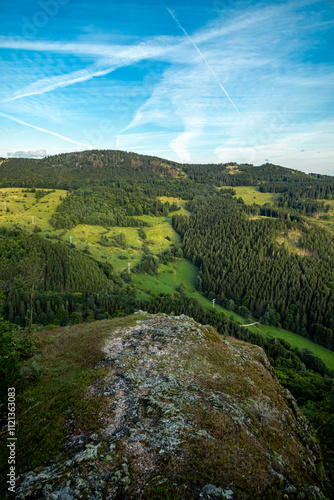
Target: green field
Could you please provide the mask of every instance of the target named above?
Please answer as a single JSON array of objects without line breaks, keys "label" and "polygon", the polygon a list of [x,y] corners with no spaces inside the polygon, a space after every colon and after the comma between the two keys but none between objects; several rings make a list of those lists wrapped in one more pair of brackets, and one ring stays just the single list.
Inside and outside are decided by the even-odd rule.
[{"label": "green field", "polygon": [[[117,271],[121,271],[126,268],[129,261],[132,265],[136,265],[140,260],[143,254],[142,246],[143,242],[138,233],[138,228],[128,227],[115,227],[108,229],[101,226],[81,224],[69,230],[63,235],[62,239],[71,242],[75,245],[78,250],[88,249],[90,253],[95,259],[111,263]],[[166,217],[157,217],[141,216],[140,219],[145,220],[153,226],[143,228],[147,236],[148,247],[153,254],[157,254],[171,247],[172,243],[177,244],[179,241],[179,236],[173,230]],[[125,248],[114,246],[110,247],[102,246],[98,242],[103,234],[108,238],[112,238],[122,233],[125,234],[126,244]],[[63,231],[53,231],[51,234],[61,233]],[[170,240],[166,239],[168,236]]]},{"label": "green field", "polygon": [[258,186],[238,186],[233,188],[236,192],[236,197],[241,197],[245,203],[245,204],[250,205],[254,203],[260,205],[264,205],[264,204],[273,202],[277,197],[278,195],[274,193],[264,193],[260,192]]},{"label": "green field", "polygon": [[334,370],[334,352],[323,347],[313,342],[294,333],[285,330],[270,326],[261,325],[259,326],[253,326],[249,328],[253,331],[256,331],[264,334],[269,337],[276,337],[281,338],[287,341],[292,345],[301,349],[306,348],[313,352],[317,356],[330,368]]},{"label": "green field", "polygon": [[165,203],[167,200],[171,205],[174,201],[175,202],[182,208],[176,212],[174,212],[180,215],[189,215],[190,212],[185,209],[185,206],[187,202],[186,200],[182,200],[181,198],[169,197],[165,196],[162,196],[158,197],[158,199]]},{"label": "green field", "polygon": [[173,293],[177,290],[181,283],[185,286],[188,294],[195,292],[195,282],[198,270],[195,266],[185,259],[178,259],[178,260],[168,265],[159,265],[159,276],[153,276],[146,274],[133,274],[132,277],[133,283],[141,290],[145,292],[166,293]]},{"label": "green field", "polygon": [[66,191],[62,190],[56,190],[45,196],[38,201],[36,199],[34,193],[23,193],[21,188],[2,188],[0,191],[0,226],[13,227],[17,225],[31,232],[35,224],[43,230],[51,230],[52,228],[49,223],[49,219],[55,210],[60,201],[59,197],[66,197]]},{"label": "green field", "polygon": [[[110,262],[117,271],[121,271],[126,268],[129,261],[133,266],[139,262],[143,254],[142,247],[143,242],[139,236],[137,228],[127,227],[114,227],[108,230],[101,226],[82,224],[66,231],[53,229],[48,221],[61,201],[60,197],[64,198],[67,192],[63,190],[56,190],[37,201],[34,193],[24,193],[21,188],[1,188],[0,193],[0,225],[10,228],[17,226],[31,233],[36,226],[42,230],[41,235],[51,237],[55,236],[75,245],[78,250],[88,250],[93,257],[98,260]],[[148,247],[153,254],[157,254],[171,247],[171,245],[179,243],[180,238],[171,226],[171,217],[153,217],[144,215],[136,217],[146,222],[151,226],[144,228],[147,238]],[[121,233],[126,237],[126,247],[103,247],[98,242],[102,235],[111,238]],[[188,213],[184,208],[185,202],[176,198],[161,197],[172,204],[175,200],[182,208],[177,213]]]},{"label": "green field", "polygon": [[[273,203],[278,197],[280,193],[264,193],[260,192],[258,186],[237,186],[232,188],[236,191],[236,197],[241,197],[245,203],[245,204],[250,205],[254,203],[259,205],[263,205],[267,203]],[[330,231],[334,234],[334,200],[317,200],[319,201],[323,201],[331,206],[331,208],[327,214],[319,214],[315,216],[304,216],[312,222],[316,222],[320,226]],[[294,253],[298,253],[291,246],[290,250]],[[217,189],[224,189],[224,187],[220,187]],[[259,216],[251,218],[259,218]]]}]

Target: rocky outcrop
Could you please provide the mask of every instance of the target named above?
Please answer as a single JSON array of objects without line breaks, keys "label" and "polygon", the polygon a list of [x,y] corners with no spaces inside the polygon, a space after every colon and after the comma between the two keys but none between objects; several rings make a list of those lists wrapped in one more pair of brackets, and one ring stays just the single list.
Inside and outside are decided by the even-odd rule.
[{"label": "rocky outcrop", "polygon": [[105,376],[88,389],[86,398],[99,397],[100,409],[94,434],[81,434],[72,421],[72,431],[60,456],[42,470],[35,470],[19,477],[16,498],[74,499],[201,499],[223,498],[228,499],[324,499],[320,474],[321,465],[318,446],[312,437],[312,432],[291,395],[279,384],[265,354],[261,348],[232,339],[223,339],[212,327],[200,325],[190,318],[147,314],[144,318],[140,316],[135,326],[111,331],[105,343],[98,368],[105,367]]}]

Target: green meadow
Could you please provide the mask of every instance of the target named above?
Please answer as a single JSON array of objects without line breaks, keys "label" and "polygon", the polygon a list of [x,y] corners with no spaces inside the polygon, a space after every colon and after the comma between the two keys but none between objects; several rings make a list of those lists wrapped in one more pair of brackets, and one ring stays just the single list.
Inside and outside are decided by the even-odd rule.
[{"label": "green meadow", "polygon": [[[128,261],[133,265],[139,263],[143,254],[142,246],[143,242],[138,233],[138,228],[128,227],[115,227],[108,229],[101,226],[89,225],[81,224],[67,231],[63,239],[70,242],[75,245],[78,250],[88,250],[95,259],[111,263],[117,272],[127,268]],[[152,226],[143,228],[147,236],[146,242],[150,251],[156,255],[171,247],[171,243],[179,243],[179,237],[165,217],[156,217],[142,216],[137,218],[147,221]],[[125,237],[125,243],[124,247],[110,246],[103,246],[98,243],[102,236],[112,239],[122,233]]]},{"label": "green meadow", "polygon": [[233,188],[236,192],[236,197],[241,197],[245,203],[245,204],[250,205],[254,203],[259,205],[263,205],[275,201],[277,194],[273,193],[261,193],[258,186],[238,186]]},{"label": "green meadow", "polygon": [[188,212],[185,208],[187,201],[180,198],[163,196],[158,197],[158,199],[165,203],[167,201],[171,204],[174,202],[182,208],[176,212],[175,213],[183,215],[189,215],[189,210]]},{"label": "green meadow", "polygon": [[[237,186],[232,188],[236,191],[236,197],[241,197],[245,203],[245,204],[250,205],[254,203],[259,205],[263,205],[267,203],[272,203],[276,200],[280,193],[263,193],[259,191],[259,186]],[[318,214],[315,216],[304,216],[310,220],[310,221],[315,222],[321,227],[332,232],[334,235],[334,200],[318,200],[323,201],[331,207],[327,214]],[[299,253],[294,250],[290,245],[290,249],[294,253]],[[223,189],[221,186],[217,189]],[[260,218],[258,217],[251,217],[254,218]]]},{"label": "green meadow", "polygon": [[56,190],[43,197],[38,201],[35,197],[35,193],[24,193],[22,188],[2,188],[0,191],[0,225],[10,227],[19,226],[31,232],[35,225],[44,231],[53,229],[48,221],[59,203],[61,203],[60,197],[66,196],[66,191],[62,190]]},{"label": "green meadow", "polygon": [[[137,228],[121,227],[115,227],[107,229],[101,226],[82,224],[68,230],[55,230],[49,223],[50,218],[61,201],[66,195],[66,190],[55,190],[37,201],[34,193],[25,193],[22,188],[1,188],[0,193],[0,225],[10,228],[19,227],[29,232],[33,231],[36,226],[41,230],[41,236],[56,237],[75,245],[78,250],[87,251],[97,260],[110,262],[117,272],[126,268],[129,261],[133,266],[140,262],[143,252],[142,248],[143,240],[139,237]],[[154,217],[143,215],[138,218],[148,223],[149,227],[144,228],[147,237],[146,241],[149,249],[155,255],[171,247],[172,244],[177,244],[180,240],[179,235],[171,228],[171,217]],[[98,243],[103,235],[110,239],[122,233],[125,235],[126,244],[124,248],[115,246],[107,247],[103,246]],[[183,208],[177,213],[188,213],[184,208],[185,202],[176,198],[163,197],[164,201],[168,201],[172,204],[174,200]]]}]

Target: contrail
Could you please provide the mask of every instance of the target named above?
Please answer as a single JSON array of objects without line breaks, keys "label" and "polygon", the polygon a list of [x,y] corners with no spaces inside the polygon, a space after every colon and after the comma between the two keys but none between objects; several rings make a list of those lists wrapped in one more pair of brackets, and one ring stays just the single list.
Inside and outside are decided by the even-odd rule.
[{"label": "contrail", "polygon": [[3,102],[8,102],[29,96],[43,94],[58,89],[56,88],[65,87],[92,79],[92,78],[106,75],[116,70],[121,67],[126,67],[144,59],[153,59],[169,50],[172,51],[171,47],[167,49],[161,45],[154,45],[144,42],[126,48],[118,52],[113,59],[109,57],[103,59],[87,68],[63,75],[55,76],[48,78],[44,78],[25,87],[16,92],[13,96]]},{"label": "contrail", "polygon": [[56,133],[42,128],[28,123],[18,119],[14,117],[1,112],[0,111],[0,116],[1,116],[8,119],[18,123],[29,127],[43,132],[57,137],[72,143],[92,149],[92,146],[90,145],[85,144],[71,139]]},{"label": "contrail", "polygon": [[14,100],[33,95],[37,95],[52,91],[60,87],[66,87],[78,83],[86,81],[98,76],[103,76],[115,70],[115,67],[105,67],[105,69],[97,69],[97,65],[93,65],[90,69],[79,70],[75,72],[65,75],[43,79],[18,91],[14,96],[5,100],[4,102],[14,101]]},{"label": "contrail", "polygon": [[212,75],[217,83],[228,99],[232,105],[239,115],[241,115],[239,111],[229,95],[221,83],[218,77],[212,68],[203,54],[187,32],[182,26],[171,10],[166,6],[165,6],[167,10],[171,15],[178,26],[190,41],[191,43],[202,59]]}]

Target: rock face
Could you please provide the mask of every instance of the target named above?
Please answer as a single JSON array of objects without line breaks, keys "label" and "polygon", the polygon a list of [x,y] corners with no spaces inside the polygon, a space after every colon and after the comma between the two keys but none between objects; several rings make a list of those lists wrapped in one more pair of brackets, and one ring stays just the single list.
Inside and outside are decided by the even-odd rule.
[{"label": "rock face", "polygon": [[86,435],[76,430],[69,436],[61,455],[44,469],[29,472],[19,478],[15,498],[76,499],[212,499],[216,498],[237,499],[325,498],[321,492],[322,484],[318,472],[321,465],[318,446],[312,438],[312,432],[292,397],[278,382],[262,348],[231,339],[225,340],[210,327],[200,325],[190,318],[147,314],[144,320],[138,319],[136,326],[111,332],[105,344],[99,365],[106,368],[106,376],[90,387],[86,397],[99,397],[101,402],[96,434]]}]

